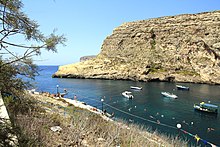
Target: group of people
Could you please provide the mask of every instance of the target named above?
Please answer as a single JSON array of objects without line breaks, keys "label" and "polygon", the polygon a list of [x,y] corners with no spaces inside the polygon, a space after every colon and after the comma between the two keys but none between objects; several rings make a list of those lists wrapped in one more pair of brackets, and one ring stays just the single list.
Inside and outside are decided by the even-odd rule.
[{"label": "group of people", "polygon": [[[51,97],[56,97],[63,98],[65,94],[66,96],[67,92],[67,91],[68,90],[64,89],[64,93],[57,92],[56,94],[52,94],[49,92],[42,92],[40,93],[44,96]],[[73,98],[75,100],[77,100],[77,96],[75,94]]]},{"label": "group of people", "polygon": [[40,93],[44,96],[51,97],[59,97],[60,98],[65,97],[63,96],[67,94],[67,90],[65,89],[64,88],[64,93],[57,92],[56,94],[52,94],[49,92],[42,92]]},{"label": "group of people", "polygon": [[60,98],[64,96],[65,95],[61,95],[59,92],[56,94],[52,94],[49,92],[44,92],[40,93],[44,96],[51,97],[60,97]]}]

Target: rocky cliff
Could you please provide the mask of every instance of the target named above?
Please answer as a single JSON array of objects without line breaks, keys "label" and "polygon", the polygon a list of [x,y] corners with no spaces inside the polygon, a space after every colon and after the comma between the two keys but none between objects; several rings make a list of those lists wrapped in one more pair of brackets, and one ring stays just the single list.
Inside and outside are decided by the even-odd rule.
[{"label": "rocky cliff", "polygon": [[84,61],[92,59],[96,57],[96,55],[91,55],[89,56],[84,56],[80,58],[80,62],[84,62]]},{"label": "rocky cliff", "polygon": [[220,11],[215,11],[196,14],[186,14],[175,16],[171,16],[152,19],[125,23],[114,29],[112,34],[105,39],[102,46],[100,54],[96,58],[75,64],[60,66],[58,71],[54,75],[54,77],[77,78],[89,78],[112,79],[119,79],[141,81],[165,81],[188,82],[203,83],[220,84]]}]

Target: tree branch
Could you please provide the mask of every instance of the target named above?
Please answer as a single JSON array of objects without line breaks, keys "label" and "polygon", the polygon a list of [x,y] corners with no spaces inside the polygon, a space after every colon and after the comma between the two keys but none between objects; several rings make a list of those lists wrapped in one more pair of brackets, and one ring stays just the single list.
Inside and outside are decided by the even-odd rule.
[{"label": "tree branch", "polygon": [[21,48],[26,48],[30,49],[31,48],[35,49],[38,48],[45,48],[46,44],[44,44],[41,46],[35,47],[37,46],[28,46],[20,45],[16,44],[3,41],[1,42],[12,46],[13,46]]}]

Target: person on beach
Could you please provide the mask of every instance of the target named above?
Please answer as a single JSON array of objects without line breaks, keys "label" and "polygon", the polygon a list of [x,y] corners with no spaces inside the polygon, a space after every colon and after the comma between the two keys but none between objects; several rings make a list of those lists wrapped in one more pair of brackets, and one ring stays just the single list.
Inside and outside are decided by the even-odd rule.
[{"label": "person on beach", "polygon": [[64,90],[64,94],[65,96],[68,92],[65,88]]},{"label": "person on beach", "polygon": [[58,91],[57,96],[57,97],[61,98],[61,95]]},{"label": "person on beach", "polygon": [[75,94],[74,96],[74,100],[77,100],[77,96]]}]

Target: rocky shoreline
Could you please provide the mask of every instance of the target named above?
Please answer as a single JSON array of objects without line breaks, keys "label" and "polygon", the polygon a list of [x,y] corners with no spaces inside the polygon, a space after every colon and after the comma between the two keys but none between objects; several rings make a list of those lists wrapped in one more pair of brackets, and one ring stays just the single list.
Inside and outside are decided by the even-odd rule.
[{"label": "rocky shoreline", "polygon": [[105,39],[102,46],[101,51],[95,58],[78,63],[60,66],[58,70],[53,76],[55,78],[84,78],[101,79],[124,80],[142,81],[146,82],[153,81],[182,82],[216,84],[220,84],[220,20],[220,11],[214,11],[195,14],[187,14],[157,18],[125,23],[114,29],[112,34]]},{"label": "rocky shoreline", "polygon": [[[73,110],[70,109],[74,109],[75,112],[80,113],[80,116],[84,119],[78,120],[81,122],[85,122],[83,123],[89,122],[89,126],[87,130],[83,129],[84,132],[92,129],[90,127],[96,127],[95,131],[96,130],[100,130],[99,125],[100,118],[104,121],[103,123],[107,126],[109,126],[111,130],[110,129],[108,133],[107,130],[103,130],[106,134],[112,133],[111,131],[116,129],[121,130],[117,133],[119,134],[116,140],[120,138],[121,138],[121,144],[127,139],[123,137],[122,138],[123,134],[127,134],[128,132],[132,132],[133,136],[134,135],[132,143],[134,145],[141,146],[145,145],[156,146],[171,146],[174,144],[173,143],[177,145],[186,146],[187,142],[182,141],[177,138],[171,138],[158,134],[150,132],[146,131],[148,130],[143,130],[133,124],[130,124],[130,125],[120,121],[116,121],[108,117],[100,110],[96,108],[79,101],[66,98],[53,97],[49,97],[43,94],[41,94],[37,92],[36,94],[30,94],[39,102],[37,103],[42,104],[47,113],[51,113],[58,112],[60,116],[64,115],[65,119],[67,118],[71,118],[71,115],[77,115],[75,114],[69,114],[68,109]],[[102,132],[100,136],[95,135],[96,138],[89,138],[84,135],[83,139],[81,141],[81,146],[106,146],[106,144],[109,144],[109,138],[107,134],[107,136],[103,136]],[[88,114],[85,115],[86,110],[98,116],[95,120],[93,115],[93,117],[92,117],[97,125],[94,124],[94,126],[90,124],[91,120],[90,119],[91,114],[87,115]],[[62,128],[63,125],[58,126],[63,130],[59,133],[59,137],[62,137],[62,133],[66,131],[68,131]],[[136,142],[135,139],[135,135],[138,139]],[[55,130],[54,135],[58,134]],[[64,142],[61,144],[64,144],[65,140]],[[105,129],[107,129],[106,126]],[[70,131],[72,130],[67,130]]]}]

